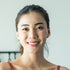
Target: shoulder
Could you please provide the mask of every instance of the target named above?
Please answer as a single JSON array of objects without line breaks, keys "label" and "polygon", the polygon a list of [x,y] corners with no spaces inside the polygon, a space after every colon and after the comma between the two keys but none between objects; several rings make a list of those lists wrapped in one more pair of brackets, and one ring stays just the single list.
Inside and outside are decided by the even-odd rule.
[{"label": "shoulder", "polygon": [[1,62],[0,65],[0,70],[10,70],[10,67],[7,62]]},{"label": "shoulder", "polygon": [[0,65],[0,70],[4,70],[5,68],[6,63],[5,62],[1,62]]},{"label": "shoulder", "polygon": [[68,67],[60,66],[60,70],[70,70],[70,69],[66,68]]}]

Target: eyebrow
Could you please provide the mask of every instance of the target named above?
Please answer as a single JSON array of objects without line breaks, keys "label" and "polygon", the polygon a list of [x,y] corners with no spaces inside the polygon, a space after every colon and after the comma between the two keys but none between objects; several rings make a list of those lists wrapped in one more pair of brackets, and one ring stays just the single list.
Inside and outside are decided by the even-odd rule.
[{"label": "eyebrow", "polygon": [[[20,26],[30,26],[27,24],[23,24]],[[40,24],[44,24],[41,22],[40,23],[36,23],[35,26]]]}]

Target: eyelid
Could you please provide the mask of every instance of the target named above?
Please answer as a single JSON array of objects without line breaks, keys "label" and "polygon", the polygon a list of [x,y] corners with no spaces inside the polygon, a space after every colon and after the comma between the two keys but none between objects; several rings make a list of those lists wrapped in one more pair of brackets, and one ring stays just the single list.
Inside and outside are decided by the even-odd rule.
[{"label": "eyelid", "polygon": [[28,30],[28,28],[22,28],[22,30],[26,30],[24,29]]},{"label": "eyelid", "polygon": [[[37,26],[36,29],[39,28],[45,28],[42,26]],[[23,27],[22,30],[25,29],[30,29],[27,27]],[[34,27],[34,29],[35,29],[35,28]]]},{"label": "eyelid", "polygon": [[37,26],[37,30],[39,28],[43,29],[44,27],[43,26],[39,26],[38,28]]}]

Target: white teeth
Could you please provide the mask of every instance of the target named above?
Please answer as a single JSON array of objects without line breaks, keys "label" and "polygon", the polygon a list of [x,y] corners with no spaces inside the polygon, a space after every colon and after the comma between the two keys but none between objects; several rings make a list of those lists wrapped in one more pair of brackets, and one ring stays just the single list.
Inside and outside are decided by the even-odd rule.
[{"label": "white teeth", "polygon": [[33,45],[38,43],[30,43],[28,44],[33,44]]}]

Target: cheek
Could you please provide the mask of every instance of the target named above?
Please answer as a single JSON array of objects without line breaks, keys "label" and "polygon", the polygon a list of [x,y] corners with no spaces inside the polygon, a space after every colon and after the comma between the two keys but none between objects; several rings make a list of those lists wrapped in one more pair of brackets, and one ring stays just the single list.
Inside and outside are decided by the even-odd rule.
[{"label": "cheek", "polygon": [[27,34],[20,32],[19,33],[20,40],[24,40],[27,36]]},{"label": "cheek", "polygon": [[47,33],[45,30],[40,32],[39,33],[39,37],[43,39],[46,39]]},{"label": "cheek", "polygon": [[46,41],[46,33],[47,35],[46,31],[43,31],[39,33],[39,38],[41,42],[40,41],[41,46],[45,46],[44,45]]},{"label": "cheek", "polygon": [[27,34],[21,33],[19,35],[20,40],[19,38],[21,45],[22,43],[23,47],[26,42]]}]

